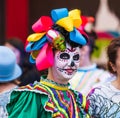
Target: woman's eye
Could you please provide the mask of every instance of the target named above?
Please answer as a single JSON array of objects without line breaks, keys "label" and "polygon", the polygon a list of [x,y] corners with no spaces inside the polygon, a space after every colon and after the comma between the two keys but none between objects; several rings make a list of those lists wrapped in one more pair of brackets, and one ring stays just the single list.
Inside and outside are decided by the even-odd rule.
[{"label": "woman's eye", "polygon": [[62,53],[60,56],[61,59],[69,59],[70,57],[70,55],[66,53]]},{"label": "woman's eye", "polygon": [[77,55],[75,55],[73,56],[73,60],[77,60],[75,61],[79,60],[79,56],[80,57],[78,53]]}]

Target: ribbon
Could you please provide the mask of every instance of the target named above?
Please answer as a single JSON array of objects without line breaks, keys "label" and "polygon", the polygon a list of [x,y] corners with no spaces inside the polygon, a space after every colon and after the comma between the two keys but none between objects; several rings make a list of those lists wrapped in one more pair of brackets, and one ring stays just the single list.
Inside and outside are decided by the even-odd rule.
[{"label": "ribbon", "polygon": [[45,34],[45,32],[41,33],[35,33],[30,35],[27,39],[27,41],[32,42],[34,42],[40,40]]},{"label": "ribbon", "polygon": [[68,9],[66,8],[62,8],[60,9],[56,9],[51,11],[51,15],[54,22],[56,22],[62,18],[63,18],[68,16]]},{"label": "ribbon", "polygon": [[47,69],[47,68],[52,66],[54,61],[52,48],[47,42],[40,51],[36,59],[36,66],[38,70],[42,70]]},{"label": "ribbon", "polygon": [[51,12],[52,20],[53,18],[56,23],[57,24],[62,27],[69,32],[70,32],[70,40],[74,41],[74,42],[79,44],[84,45],[87,43],[86,39],[82,36],[77,28],[79,28],[82,23],[82,21],[80,15],[80,10],[76,9],[72,10],[69,12],[68,11],[66,8],[64,8],[60,9],[52,10]]},{"label": "ribbon", "polygon": [[43,37],[37,41],[35,42],[29,42],[26,47],[26,51],[29,52],[36,50],[40,50],[47,41],[46,36]]},{"label": "ribbon", "polygon": [[70,33],[70,39],[74,42],[78,43],[79,41],[80,44],[85,45],[87,41],[85,39],[81,33],[76,29],[75,29],[71,32]]},{"label": "ribbon", "polygon": [[49,41],[49,43],[50,41],[54,48],[56,48],[57,50],[64,51],[66,49],[65,40],[64,36],[58,32],[59,31],[53,30],[52,29],[48,31],[46,35],[46,36]]},{"label": "ribbon", "polygon": [[38,21],[33,24],[32,27],[33,31],[38,33],[39,32],[45,32],[49,30],[49,27],[50,29],[53,24],[53,22],[51,18],[52,17],[47,16],[43,16],[41,17],[40,17]]},{"label": "ribbon", "polygon": [[89,23],[93,23],[95,21],[94,17],[90,16],[81,16],[82,22],[82,23],[78,29],[83,30],[84,30],[86,25]]},{"label": "ribbon", "polygon": [[[46,34],[51,28],[53,24],[53,22],[51,18],[47,16],[42,16],[38,21],[33,24],[32,28],[34,32],[37,32],[33,34],[32,33],[29,37],[28,35],[27,42],[28,42],[26,46],[26,50],[27,52],[31,52],[29,60],[32,63],[36,63],[36,66],[38,70],[46,69],[46,68],[50,67],[53,63],[52,45],[50,45],[47,43],[48,41],[45,35],[46,35]],[[55,45],[57,46],[56,44],[61,40],[59,39],[63,39],[59,34],[59,37],[54,38],[59,40],[56,41],[56,40],[51,43],[55,44],[53,46],[55,47]],[[57,48],[59,49],[59,47],[62,49],[60,50],[65,50],[65,46],[64,48],[63,44],[58,43],[61,45]],[[64,41],[63,42],[66,40],[64,38]],[[51,42],[50,40],[49,42]]]}]

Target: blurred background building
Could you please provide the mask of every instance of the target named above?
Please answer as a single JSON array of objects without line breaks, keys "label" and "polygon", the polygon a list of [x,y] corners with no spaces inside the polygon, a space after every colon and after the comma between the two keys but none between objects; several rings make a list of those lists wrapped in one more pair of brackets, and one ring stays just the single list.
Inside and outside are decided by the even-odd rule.
[{"label": "blurred background building", "polygon": [[20,38],[25,44],[26,39],[29,34],[33,32],[31,27],[34,22],[38,20],[38,18],[42,15],[50,15],[50,11],[55,8],[67,7],[70,10],[76,8],[80,9],[81,10],[83,15],[89,16],[93,16],[95,19],[94,28],[98,35],[98,39],[99,39],[96,43],[96,44],[99,48],[93,55],[93,61],[95,61],[100,64],[105,62],[106,61],[105,50],[106,45],[108,45],[109,41],[115,37],[116,37],[120,36],[120,6],[119,8],[120,1],[118,0],[88,0],[58,0],[32,0],[0,0],[0,44],[2,44],[3,43],[5,39],[9,39],[12,37],[16,37]]}]

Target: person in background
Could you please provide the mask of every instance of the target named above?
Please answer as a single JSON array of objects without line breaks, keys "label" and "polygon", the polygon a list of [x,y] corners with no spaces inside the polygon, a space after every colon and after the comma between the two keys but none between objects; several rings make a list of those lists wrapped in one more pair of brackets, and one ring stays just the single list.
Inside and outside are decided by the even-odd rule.
[{"label": "person in background", "polygon": [[95,118],[113,118],[119,118],[120,116],[120,37],[113,39],[108,46],[107,49],[108,62],[107,64],[109,72],[115,75],[116,79],[112,81],[108,82],[105,83],[97,87],[93,88],[89,94],[88,95],[87,100],[89,101],[90,105],[89,109],[91,116],[93,116]]},{"label": "person in background", "polygon": [[76,91],[69,89],[69,81],[75,73],[79,65],[80,51],[80,46],[87,44],[87,37],[83,36],[77,28],[81,21],[80,16],[80,12],[77,8],[69,12],[67,8],[61,8],[59,9],[53,9],[51,12],[51,16],[41,16],[38,21],[33,24],[32,28],[35,33],[31,34],[27,39],[26,51],[30,53],[30,62],[34,63],[39,71],[43,70],[48,69],[48,74],[45,76],[41,76],[40,82],[36,82],[33,84],[28,85],[17,89],[12,92],[10,102],[7,106],[8,113],[10,118],[24,118],[22,117],[31,118],[68,118],[89,118],[89,114],[87,113],[88,105],[86,102],[86,97],[80,93]]},{"label": "person in background", "polygon": [[16,60],[18,64],[19,64],[22,69],[23,72],[20,78],[20,86],[23,86],[34,82],[35,81],[40,81],[40,74],[36,69],[34,65],[29,63],[29,57],[28,53],[25,52],[24,45],[21,39],[13,37],[14,38],[7,39],[4,44],[6,46],[11,49],[13,49],[11,50],[15,53],[16,57]]},{"label": "person in background", "polygon": [[19,78],[22,73],[22,71],[20,67],[16,62],[16,57],[14,53],[13,54],[12,50],[5,46],[0,46],[0,118],[7,118],[8,114],[7,113],[6,106],[10,99],[10,93],[11,93],[13,89],[17,88],[19,85]]},{"label": "person in background", "polygon": [[16,56],[16,60],[18,64],[22,67],[24,63],[25,59],[24,61],[25,55],[24,45],[21,39],[14,37],[6,40],[5,39],[4,45],[11,49],[15,54]]},{"label": "person in background", "polygon": [[92,62],[91,56],[92,56],[94,50],[97,50],[97,48],[95,44],[95,42],[97,39],[97,35],[93,28],[93,24],[94,20],[92,17],[87,17],[83,16],[84,19],[88,19],[88,22],[87,20],[85,25],[84,23],[83,29],[86,33],[88,35],[89,41],[87,45],[83,46],[82,46],[81,50],[80,54],[81,52],[80,61],[79,67],[77,71],[77,72],[69,82],[70,82],[71,86],[71,88],[81,92],[82,93],[86,95],[87,95],[89,91],[90,91],[92,87],[97,86],[97,85],[105,82],[108,81],[108,77],[109,79],[112,75],[107,71],[103,69],[98,68],[96,63]]}]

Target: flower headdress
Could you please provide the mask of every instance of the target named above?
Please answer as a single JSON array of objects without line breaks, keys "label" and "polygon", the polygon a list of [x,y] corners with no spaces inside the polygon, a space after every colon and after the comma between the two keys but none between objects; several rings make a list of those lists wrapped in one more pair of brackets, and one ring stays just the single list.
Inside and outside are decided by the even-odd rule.
[{"label": "flower headdress", "polygon": [[59,9],[55,9],[51,11],[51,17],[49,16],[43,16],[39,18],[39,20],[32,25],[32,28],[35,33],[32,34],[28,36],[27,40],[26,51],[29,52],[30,52],[30,62],[32,63],[36,63],[36,66],[38,70],[43,70],[48,68],[53,65],[53,49],[51,48],[54,48],[58,50],[63,51],[66,49],[65,37],[58,31],[53,29],[53,25],[57,24],[59,26],[63,28],[68,32],[69,32],[69,39],[73,42],[81,45],[85,45],[87,42],[87,38],[82,35],[86,35],[85,34],[82,30],[78,29],[82,23],[82,21],[80,15],[80,10],[76,9],[72,10],[68,12],[68,9],[66,8],[63,8]]}]

